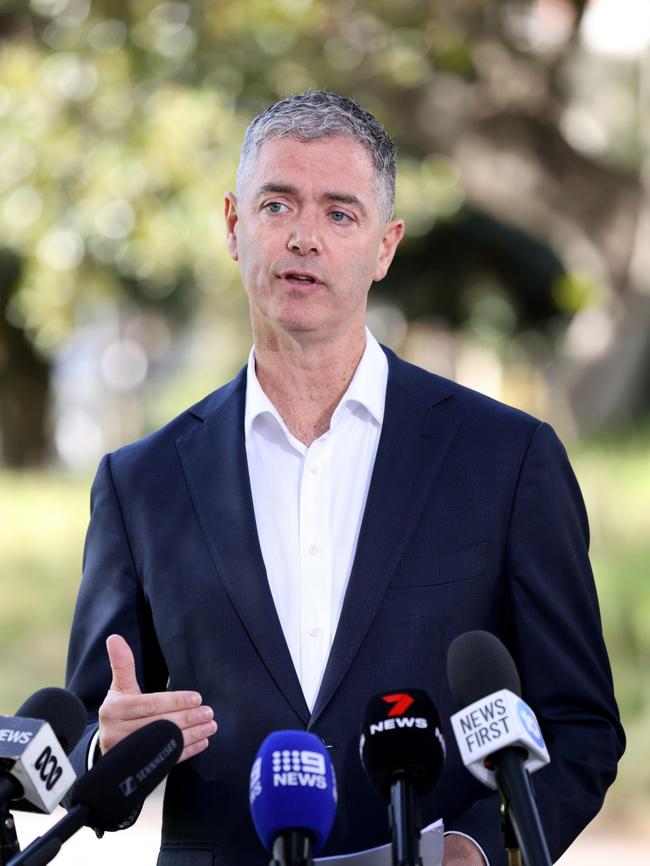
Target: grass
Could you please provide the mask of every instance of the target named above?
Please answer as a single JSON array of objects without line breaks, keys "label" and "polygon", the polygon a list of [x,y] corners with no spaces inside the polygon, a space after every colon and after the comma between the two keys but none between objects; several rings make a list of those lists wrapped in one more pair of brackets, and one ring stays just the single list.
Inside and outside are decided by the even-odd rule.
[{"label": "grass", "polygon": [[[571,457],[587,503],[592,530],[592,559],[601,602],[604,629],[612,661],[618,699],[628,735],[628,752],[622,763],[619,780],[608,800],[608,813],[614,817],[630,814],[630,803],[638,803],[645,811],[650,803],[650,785],[646,768],[650,765],[650,744],[646,735],[650,721],[650,679],[647,673],[650,645],[650,426],[603,437],[572,447]],[[90,479],[50,472],[0,473],[0,572],[3,590],[0,611],[0,656],[4,659],[0,676],[0,712],[12,713],[26,697],[42,685],[57,685],[63,682],[67,639],[80,576],[83,539],[87,524]]]},{"label": "grass", "polygon": [[10,715],[30,693],[43,685],[63,685],[66,646],[76,593],[80,580],[83,539],[88,520],[89,479],[48,472],[11,473],[3,472],[0,476],[0,573],[2,581],[2,603],[0,607],[0,655],[3,659],[0,681],[0,710]]}]

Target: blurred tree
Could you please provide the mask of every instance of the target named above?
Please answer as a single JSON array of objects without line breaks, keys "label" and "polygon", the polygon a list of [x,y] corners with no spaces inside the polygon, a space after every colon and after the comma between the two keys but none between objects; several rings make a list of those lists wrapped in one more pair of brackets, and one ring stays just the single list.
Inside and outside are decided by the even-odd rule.
[{"label": "blurred tree", "polygon": [[[30,400],[39,392],[41,405],[32,421],[45,437],[43,371],[79,319],[90,316],[106,298],[136,306],[154,305],[175,325],[194,315],[243,316],[244,305],[222,241],[221,206],[223,190],[232,185],[242,131],[253,113],[279,97],[311,87],[323,87],[353,95],[375,112],[395,135],[401,150],[399,208],[407,217],[411,241],[404,246],[387,292],[413,316],[443,314],[459,325],[471,315],[472,304],[464,301],[477,274],[485,273],[505,290],[514,316],[502,318],[508,334],[570,318],[599,295],[630,292],[630,261],[638,233],[640,149],[629,129],[636,122],[632,103],[626,128],[596,152],[580,134],[575,77],[583,51],[577,41],[585,0],[515,0],[501,4],[480,0],[407,0],[401,4],[347,0],[215,0],[207,3],[99,0],[0,0],[0,241],[9,261],[20,260],[19,275],[2,297],[6,324],[0,332],[5,380],[34,379],[34,388],[15,388],[13,401]],[[20,454],[20,431],[2,428],[3,461],[16,465],[35,459],[43,450],[27,444]],[[20,330],[39,364],[37,376],[6,342]],[[16,405],[2,415],[22,430],[29,409]],[[625,95],[635,84],[622,72],[615,92]]]},{"label": "blurred tree", "polygon": [[47,452],[47,428],[48,366],[39,355],[23,329],[14,325],[6,314],[10,299],[20,283],[22,262],[17,256],[0,252],[0,439],[6,464],[16,467],[41,462]]}]

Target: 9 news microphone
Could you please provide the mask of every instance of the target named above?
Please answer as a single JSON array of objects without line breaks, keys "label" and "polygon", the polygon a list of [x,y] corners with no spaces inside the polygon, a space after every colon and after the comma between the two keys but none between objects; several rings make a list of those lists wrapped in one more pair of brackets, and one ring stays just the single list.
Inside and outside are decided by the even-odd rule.
[{"label": "9 news microphone", "polygon": [[296,730],[274,731],[262,742],[251,770],[249,796],[252,819],[260,840],[272,854],[271,866],[309,866],[313,863],[312,854],[320,850],[329,835],[335,818],[337,797],[335,774],[330,758],[321,740],[311,733]]},{"label": "9 news microphone", "polygon": [[429,793],[441,775],[445,757],[445,745],[438,713],[433,703],[424,691],[417,689],[407,689],[374,696],[368,703],[362,729],[360,744],[361,760],[370,782],[384,799],[389,801],[389,821],[391,830],[393,866],[419,866],[421,862],[419,850],[420,844],[421,820],[418,798]]},{"label": "9 news microphone", "polygon": [[180,729],[168,720],[156,720],[133,732],[118,743],[78,780],[70,795],[71,806],[67,815],[42,836],[37,838],[20,854],[9,862],[9,866],[43,866],[53,859],[67,840],[83,826],[89,826],[99,834],[129,826],[147,797],[168,774],[179,758],[183,748],[183,738]]},{"label": "9 news microphone", "polygon": [[454,698],[464,708],[452,716],[451,721],[463,762],[469,771],[486,785],[499,791],[504,822],[504,837],[511,862],[518,862],[518,853],[512,831],[527,866],[551,866],[551,860],[528,775],[549,763],[550,758],[533,710],[520,697],[521,689],[519,675],[510,653],[495,635],[484,631],[471,631],[457,637],[449,647],[447,661],[448,679]]},{"label": "9 news microphone", "polygon": [[52,812],[77,778],[66,756],[80,739],[86,723],[86,710],[80,700],[70,692],[59,688],[45,688],[36,692],[21,706],[13,717],[0,716],[0,866],[19,851],[14,822],[9,810]]}]

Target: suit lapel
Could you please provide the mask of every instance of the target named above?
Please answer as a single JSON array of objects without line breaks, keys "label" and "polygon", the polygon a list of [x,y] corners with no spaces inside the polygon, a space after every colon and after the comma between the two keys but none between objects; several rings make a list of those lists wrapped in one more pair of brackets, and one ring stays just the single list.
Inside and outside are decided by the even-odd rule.
[{"label": "suit lapel", "polygon": [[217,572],[244,627],[277,685],[300,718],[307,724],[309,713],[281,627],[270,590],[255,525],[254,512],[247,466],[243,429],[245,393],[245,370],[237,379],[214,397],[225,394],[216,407],[204,413],[199,409],[193,413],[203,422],[176,442],[179,456],[196,513]]},{"label": "suit lapel", "polygon": [[332,697],[354,658],[373,620],[393,574],[413,533],[457,430],[458,422],[449,416],[450,392],[442,380],[436,380],[433,389],[428,376],[426,389],[422,388],[411,367],[388,352],[389,372],[384,420],[355,557],[336,634],[310,724],[314,724]]}]

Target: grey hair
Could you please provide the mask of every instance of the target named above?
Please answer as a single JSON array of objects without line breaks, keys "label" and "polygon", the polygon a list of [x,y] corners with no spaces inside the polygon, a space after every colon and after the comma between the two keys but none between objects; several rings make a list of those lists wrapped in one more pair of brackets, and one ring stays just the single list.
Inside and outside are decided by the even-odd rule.
[{"label": "grey hair", "polygon": [[386,222],[390,220],[394,211],[396,164],[396,148],[391,138],[375,117],[349,98],[325,91],[310,91],[283,99],[258,114],[249,125],[244,137],[237,174],[237,194],[241,195],[255,156],[262,143],[269,138],[292,137],[305,142],[327,137],[347,136],[361,143],[368,151],[374,165],[377,202],[380,215]]}]

